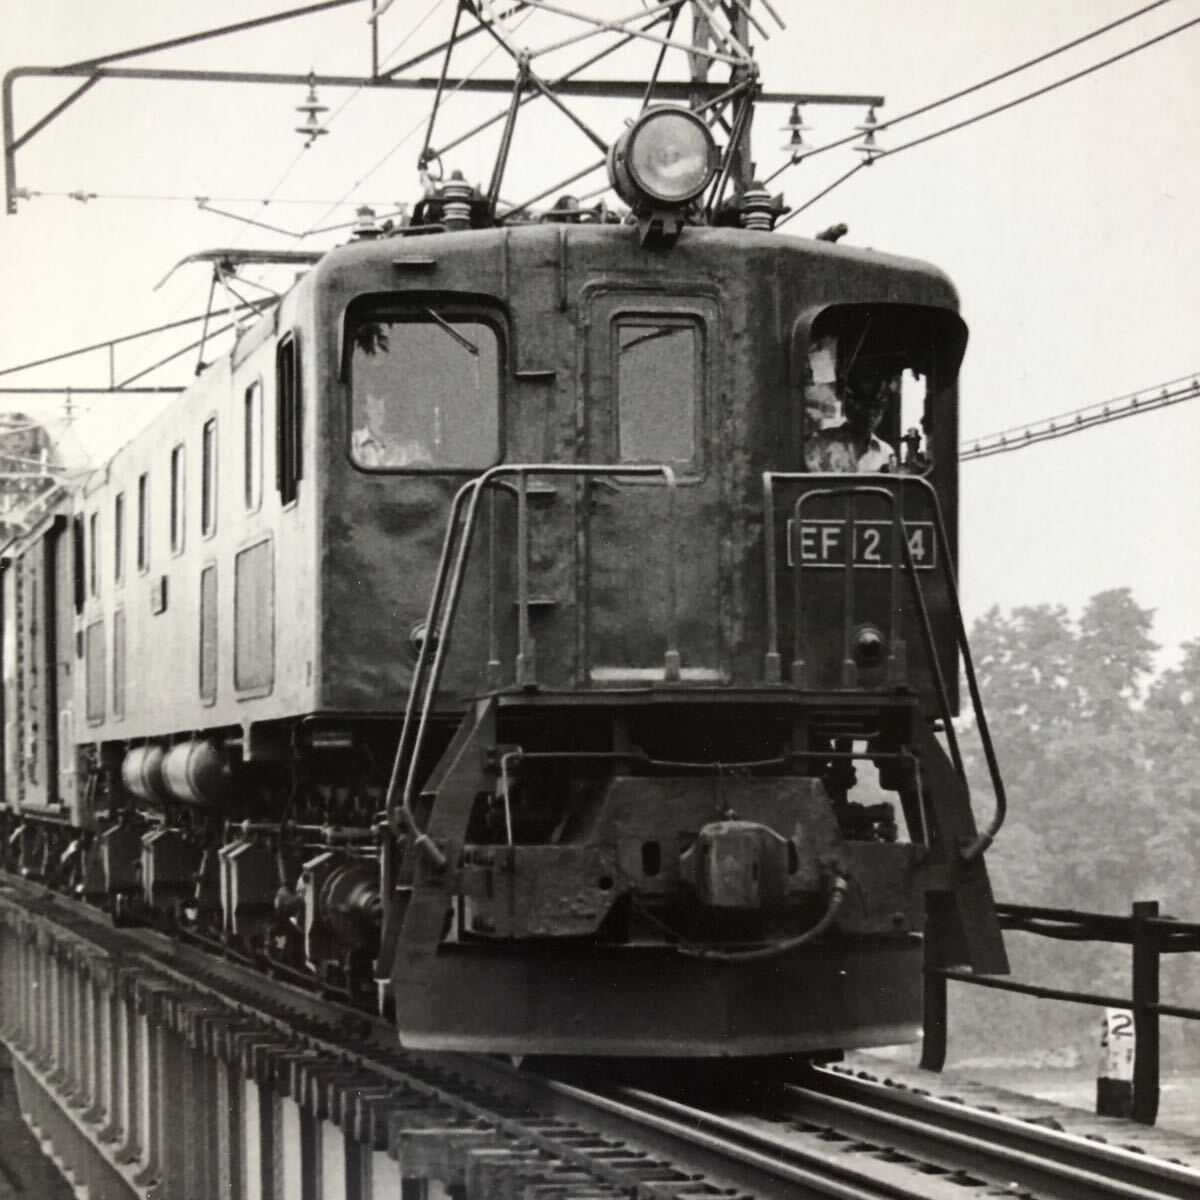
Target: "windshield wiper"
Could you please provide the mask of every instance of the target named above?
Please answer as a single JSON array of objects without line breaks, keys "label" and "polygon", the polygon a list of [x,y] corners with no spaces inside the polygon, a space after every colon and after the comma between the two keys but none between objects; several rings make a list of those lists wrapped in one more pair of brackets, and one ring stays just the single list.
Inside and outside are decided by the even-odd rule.
[{"label": "windshield wiper", "polygon": [[620,347],[620,354],[623,355],[633,348],[650,341],[684,332],[691,328],[690,326],[676,325],[659,327],[650,332],[634,338]]},{"label": "windshield wiper", "polygon": [[431,308],[427,307],[423,310],[429,317],[451,337],[473,355],[478,357],[480,353],[479,348],[466,337],[454,329],[452,325]]}]

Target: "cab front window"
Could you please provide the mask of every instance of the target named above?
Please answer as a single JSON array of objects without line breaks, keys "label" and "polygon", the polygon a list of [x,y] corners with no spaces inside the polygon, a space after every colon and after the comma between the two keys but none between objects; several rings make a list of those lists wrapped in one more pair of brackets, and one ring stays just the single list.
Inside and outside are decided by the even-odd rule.
[{"label": "cab front window", "polygon": [[935,464],[934,442],[942,441],[941,453],[953,453],[953,385],[965,340],[965,328],[953,312],[917,305],[832,305],[803,330],[802,393],[803,458],[806,470],[818,472],[931,474]]},{"label": "cab front window", "polygon": [[694,318],[637,313],[619,317],[615,324],[614,350],[616,355],[616,449],[619,462],[649,463],[662,462],[690,467],[696,457],[698,410],[698,382],[702,376],[700,323]]},{"label": "cab front window", "polygon": [[441,470],[481,470],[498,462],[500,447],[500,340],[495,326],[479,317],[429,305],[412,313],[371,313],[349,325],[347,351],[350,386],[350,456],[355,465],[368,470],[400,471]]}]

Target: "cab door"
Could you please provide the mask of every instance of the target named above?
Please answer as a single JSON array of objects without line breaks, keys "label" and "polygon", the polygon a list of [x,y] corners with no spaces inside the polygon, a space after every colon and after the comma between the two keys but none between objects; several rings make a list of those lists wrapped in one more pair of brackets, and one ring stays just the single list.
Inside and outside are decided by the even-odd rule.
[{"label": "cab door", "polygon": [[658,682],[717,683],[727,675],[721,636],[720,560],[723,513],[715,347],[719,345],[719,309],[715,295],[602,287],[587,295],[584,437],[587,462],[645,468],[664,465],[669,472],[591,476],[583,482],[579,518],[579,594],[583,601],[581,683],[592,686],[635,686]]}]

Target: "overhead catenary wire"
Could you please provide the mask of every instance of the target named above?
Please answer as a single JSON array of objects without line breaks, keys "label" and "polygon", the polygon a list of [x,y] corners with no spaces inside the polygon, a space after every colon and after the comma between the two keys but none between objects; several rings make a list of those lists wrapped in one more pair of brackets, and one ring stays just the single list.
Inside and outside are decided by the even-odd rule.
[{"label": "overhead catenary wire", "polygon": [[959,444],[959,460],[963,462],[1009,452],[1076,433],[1118,420],[1154,411],[1200,397],[1200,371],[1105,401],[1060,413],[984,435],[964,438]]},{"label": "overhead catenary wire", "polygon": [[[949,104],[1011,77],[1075,48],[1172,1],[1168,0],[1155,0],[1153,2],[1069,41],[994,75],[896,116],[878,122],[875,127],[876,133],[885,130]],[[819,146],[786,162],[764,180],[764,184],[769,184],[785,171],[820,154],[858,141],[860,134],[856,133]]]},{"label": "overhead catenary wire", "polygon": [[[423,16],[385,56],[379,63],[380,70],[400,51],[425,24],[442,4],[442,0],[434,0]],[[262,201],[264,206],[272,202],[279,189],[303,159],[306,151],[314,144],[315,139],[311,138],[306,140],[272,188],[266,199]],[[365,88],[365,84],[360,84],[344,98],[319,127],[320,132],[327,132],[329,127],[362,92]],[[329,206],[335,208],[346,202],[344,199]],[[376,17],[382,14],[377,12],[372,15]]]},{"label": "overhead catenary wire", "polygon": [[857,163],[842,175],[836,179],[826,187],[792,210],[776,222],[774,228],[780,227],[811,207],[864,168],[872,165],[874,159],[867,159]]},{"label": "overhead catenary wire", "polygon": [[[972,93],[1064,52],[1166,4],[1171,0],[1156,0],[1149,4],[996,75],[904,114],[878,124],[877,129],[885,129]],[[1053,90],[1122,59],[1200,22],[1197,18],[1091,66],[1037,90],[887,151],[881,151],[880,158],[901,152],[979,121]],[[354,203],[348,197],[411,137],[411,132],[398,143],[361,179],[337,201],[273,201],[278,203],[315,204],[324,203],[327,211],[320,220],[299,234],[284,230],[285,235],[298,239],[348,226],[322,226],[323,222],[339,208]],[[802,212],[845,182],[870,162],[858,164],[791,213],[781,224]],[[392,59],[440,6],[441,0],[435,0],[417,23],[389,53],[384,61]],[[327,127],[362,90],[360,85],[325,122]],[[848,138],[821,147],[801,157],[798,161],[804,161],[815,154],[852,140]],[[267,198],[228,198],[264,204],[270,203],[278,185]],[[471,77],[495,51],[494,47],[466,78]],[[530,8],[520,20],[526,19],[533,13]],[[375,206],[383,206],[376,200]]]},{"label": "overhead catenary wire", "polygon": [[66,191],[22,189],[22,198],[41,197],[81,200],[84,196],[88,202],[93,199],[121,201],[184,202],[192,204],[209,203],[236,203],[325,207],[367,203],[382,206],[392,204],[394,200],[356,201],[336,201],[325,198],[278,198],[274,199],[250,195],[231,196],[172,193],[133,193]]},{"label": "overhead catenary wire", "polygon": [[[309,138],[293,157],[265,197],[256,197],[245,202],[258,203],[264,208],[273,203],[284,203],[276,198],[279,190],[304,158],[306,152],[314,142]],[[444,0],[433,0],[425,14],[384,57],[379,64],[381,68],[397,55],[441,5]],[[348,202],[345,195],[340,201],[320,202],[326,210],[307,232],[330,232],[336,229],[348,227],[353,223],[321,229],[335,210]],[[329,126],[364,89],[362,84],[346,97],[326,119],[320,129],[327,130]],[[201,289],[193,289],[182,299],[174,312],[175,316],[192,302]],[[238,245],[254,222],[243,220],[243,227],[234,238],[233,245]],[[209,197],[219,203],[242,202],[233,199]],[[193,202],[200,203],[202,197],[189,197]],[[135,358],[135,362],[141,361],[144,351]],[[390,202],[377,207],[386,207],[394,202]]]},{"label": "overhead catenary wire", "polygon": [[[324,214],[301,237],[310,236],[331,214],[334,209],[342,204],[393,157],[427,123],[432,107],[410,128],[402,135],[400,139],[359,178],[343,194],[337,205],[331,205],[331,211]],[[497,44],[478,60],[456,84],[441,96],[439,103],[444,104],[454,97],[497,52],[501,47]],[[520,17],[514,29],[518,28],[535,12],[531,7]]]},{"label": "overhead catenary wire", "polygon": [[1156,36],[1145,40],[1127,49],[1042,87],[968,118],[922,136],[884,152],[880,157],[887,157],[926,143],[974,124],[1056,90],[1114,64],[1200,24],[1200,17],[1196,17]]},{"label": "overhead catenary wire", "polygon": [[[229,196],[205,197],[174,194],[89,192],[81,188],[71,192],[24,189],[26,197],[43,196],[73,199],[84,202],[91,199],[185,201],[211,200],[221,203],[323,205],[328,209],[367,202],[377,207],[390,202],[348,200],[354,190],[389,159],[412,135],[411,130],[339,200],[277,199],[277,192],[313,143],[307,141],[265,196]],[[1173,0],[1156,0],[1127,14],[987,78],[877,124],[876,131],[886,130],[970,95],[1049,60],[1159,8]],[[1199,17],[1063,79],[894,148],[879,151],[878,157],[891,156],[965,127],[1044,94],[1102,68],[1200,22]],[[785,162],[763,181],[769,185],[785,171],[822,153],[853,143],[860,135],[856,133],[810,150]],[[436,0],[381,62],[381,68],[402,49],[439,8],[443,0]],[[366,87],[361,84],[353,90],[320,126],[323,132]],[[851,171],[784,218],[790,219],[843,183],[855,172]],[[331,214],[327,212],[302,237],[324,231],[318,228]],[[492,54],[488,55],[468,73],[468,80]],[[522,21],[532,15],[531,8],[522,16]]]},{"label": "overhead catenary wire", "polygon": [[[1047,94],[1117,63],[1200,24],[1199,16],[1060,79],[998,105],[889,149],[877,148],[872,155],[820,193],[777,223],[776,228],[857,173],[857,168],[870,165],[963,129]],[[849,138],[818,149],[828,149],[854,139]],[[812,156],[817,150],[796,160],[802,163]],[[876,131],[884,127],[884,122],[875,126]]]}]

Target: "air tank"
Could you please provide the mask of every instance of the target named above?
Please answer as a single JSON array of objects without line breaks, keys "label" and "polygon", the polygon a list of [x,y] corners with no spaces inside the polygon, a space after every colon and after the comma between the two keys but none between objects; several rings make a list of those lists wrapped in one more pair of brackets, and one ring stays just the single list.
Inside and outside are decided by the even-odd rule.
[{"label": "air tank", "polygon": [[121,765],[121,774],[124,785],[133,795],[154,805],[159,805],[172,798],[165,781],[163,771],[165,748],[159,744],[148,744],[131,748],[126,754]]},{"label": "air tank", "polygon": [[178,743],[169,749],[163,762],[163,775],[167,789],[174,800],[195,805],[219,805],[228,798],[232,789],[232,776],[227,756],[220,742],[210,738]]}]

